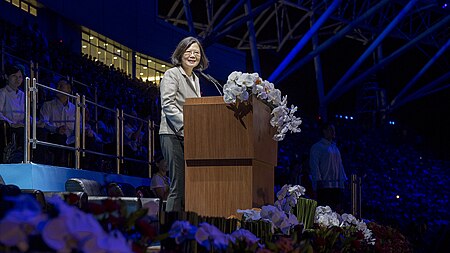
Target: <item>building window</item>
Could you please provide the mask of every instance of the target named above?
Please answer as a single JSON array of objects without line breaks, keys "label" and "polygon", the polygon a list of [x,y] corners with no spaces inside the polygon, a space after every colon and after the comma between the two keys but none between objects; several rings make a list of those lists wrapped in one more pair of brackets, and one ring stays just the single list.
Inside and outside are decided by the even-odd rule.
[{"label": "building window", "polygon": [[28,4],[24,2],[21,2],[20,5],[21,5],[21,9],[25,11],[26,12],[30,11],[28,9]]},{"label": "building window", "polygon": [[37,7],[27,1],[21,0],[6,0],[6,2],[10,3],[15,6],[28,13],[29,13],[34,16],[37,16]]},{"label": "building window", "polygon": [[136,77],[140,77],[145,81],[149,81],[153,82],[158,85],[159,85],[161,79],[164,73],[167,69],[171,67],[168,63],[162,61],[157,59],[140,53],[136,53]]},{"label": "building window", "polygon": [[113,66],[116,68],[118,68],[128,74],[131,74],[131,51],[130,49],[91,30],[83,29],[82,34],[81,52],[84,54],[90,55],[94,61],[99,61],[103,63],[108,66]]},{"label": "building window", "polygon": [[158,85],[164,73],[171,65],[168,63],[144,54],[136,52],[135,57],[136,64],[135,67],[135,73],[132,73],[132,59],[133,51],[130,49],[106,37],[86,28],[82,28],[81,53],[91,56],[94,61],[99,61],[109,66],[113,66],[123,71],[127,74],[134,74],[135,78],[139,78],[145,81],[150,81]]},{"label": "building window", "polygon": [[30,5],[29,8],[29,13],[34,16],[37,16],[37,9],[34,7]]}]

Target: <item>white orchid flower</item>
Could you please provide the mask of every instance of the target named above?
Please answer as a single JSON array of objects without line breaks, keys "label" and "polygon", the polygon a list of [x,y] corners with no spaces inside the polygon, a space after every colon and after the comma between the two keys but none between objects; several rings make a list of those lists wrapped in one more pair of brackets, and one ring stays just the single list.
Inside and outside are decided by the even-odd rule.
[{"label": "white orchid flower", "polygon": [[297,133],[302,130],[298,127],[302,124],[302,120],[294,115],[298,108],[292,105],[289,109],[287,106],[287,96],[281,96],[281,91],[275,88],[274,84],[266,80],[261,79],[258,73],[244,73],[237,71],[233,71],[228,77],[227,83],[223,86],[224,100],[226,104],[237,103],[237,100],[242,101],[247,101],[251,95],[255,95],[259,99],[263,101],[273,109],[270,123],[277,131],[273,138],[274,140],[279,141],[283,140],[288,132]]}]

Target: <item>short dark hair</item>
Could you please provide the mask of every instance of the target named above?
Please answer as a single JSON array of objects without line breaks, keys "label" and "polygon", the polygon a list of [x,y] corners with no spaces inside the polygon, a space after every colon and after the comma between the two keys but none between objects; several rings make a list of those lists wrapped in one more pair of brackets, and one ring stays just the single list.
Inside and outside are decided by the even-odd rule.
[{"label": "short dark hair", "polygon": [[25,78],[25,69],[22,65],[18,64],[13,64],[15,65],[7,64],[9,65],[5,65],[5,73],[8,77],[9,76],[18,72],[19,71],[21,71],[23,77]]},{"label": "short dark hair", "polygon": [[171,57],[171,61],[173,65],[177,66],[181,66],[182,59],[183,55],[185,52],[192,44],[197,43],[200,49],[201,56],[200,61],[200,63],[193,69],[198,70],[205,70],[209,65],[209,61],[206,56],[203,48],[200,42],[197,38],[191,37],[187,37],[182,40],[179,43],[176,48]]},{"label": "short dark hair", "polygon": [[161,154],[157,154],[154,159],[155,161],[155,163],[159,163],[160,162],[163,160],[164,160],[164,158]]},{"label": "short dark hair", "polygon": [[70,82],[67,78],[63,77],[59,78],[56,84],[57,84],[58,87],[60,82],[65,82],[66,84],[66,85],[70,86],[71,89],[72,87],[72,86]]},{"label": "short dark hair", "polygon": [[334,126],[333,122],[326,122],[322,123],[320,128],[322,132],[323,131],[327,129],[331,126]]}]

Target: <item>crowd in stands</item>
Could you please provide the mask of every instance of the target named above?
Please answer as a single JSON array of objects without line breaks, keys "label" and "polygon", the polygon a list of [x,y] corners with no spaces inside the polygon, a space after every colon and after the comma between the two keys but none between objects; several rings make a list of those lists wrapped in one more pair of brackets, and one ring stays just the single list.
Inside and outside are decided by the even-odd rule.
[{"label": "crowd in stands", "polygon": [[[361,178],[362,193],[361,214],[363,218],[390,225],[399,229],[405,234],[420,252],[429,252],[435,245],[444,243],[449,234],[450,208],[450,177],[448,172],[450,168],[450,161],[438,160],[433,157],[418,151],[414,143],[415,135],[404,136],[401,127],[389,125],[382,129],[374,129],[362,128],[360,122],[336,121],[336,142],[340,149],[345,169],[350,179],[350,175],[355,174]],[[302,133],[289,136],[279,145],[279,164],[275,171],[276,184],[278,188],[286,183],[295,184],[299,182],[306,187],[306,195],[314,197],[314,193],[309,185],[308,168],[308,154],[312,145],[320,138],[317,123],[305,121],[302,125]],[[346,212],[350,213],[350,180],[347,183],[346,206]],[[298,171],[303,171],[299,176]]]},{"label": "crowd in stands", "polygon": [[[417,247],[425,248],[449,233],[448,228],[450,204],[449,200],[450,182],[449,174],[450,162],[435,159],[416,150],[410,142],[405,141],[399,129],[381,129],[375,130],[364,128],[357,124],[336,122],[337,144],[340,150],[347,175],[356,174],[362,178],[362,217],[400,228]],[[94,86],[97,90],[98,103],[109,108],[120,108],[133,115],[158,122],[160,112],[157,86],[151,82],[135,79],[113,66],[107,66],[88,55],[81,55],[68,51],[64,43],[60,41],[48,42],[36,26],[25,25],[21,27],[14,27],[0,20],[0,36],[6,47],[11,53],[23,59],[41,61],[39,81],[50,85],[56,82],[54,73],[64,76],[68,76],[89,86],[73,86],[74,91],[84,94],[90,98],[94,97]],[[301,133],[288,136],[279,146],[278,165],[275,171],[275,193],[285,184],[301,184],[307,188],[306,196],[315,197],[310,184],[308,162],[310,148],[320,137],[318,123],[313,120],[304,119]],[[97,118],[90,123],[98,126],[96,132],[102,140],[102,150],[114,154],[115,150],[115,138],[113,113],[109,111],[99,111]],[[131,144],[129,153],[142,155],[136,148],[133,142],[143,138],[139,123],[130,126],[129,139]],[[101,160],[101,163],[112,163],[107,160]],[[96,164],[97,167],[112,165]],[[147,143],[142,143],[142,147],[146,147]],[[350,212],[348,203],[346,211]],[[5,59],[11,62],[15,59]],[[347,191],[348,202],[350,198]]]},{"label": "crowd in stands", "polygon": [[[145,121],[150,120],[158,125],[160,110],[157,86],[152,82],[134,78],[112,65],[108,66],[90,56],[72,52],[62,40],[48,42],[45,36],[41,33],[37,24],[31,25],[25,20],[21,26],[15,26],[4,21],[0,21],[0,37],[5,52],[3,66],[19,64],[25,67],[24,76],[29,76],[33,70],[39,83],[55,89],[60,78],[67,78],[72,86],[71,94],[85,95],[88,102],[87,111],[90,115],[87,125],[91,133],[95,134],[95,149],[91,151],[102,152],[111,155],[116,155],[116,138],[114,113],[116,109],[122,109],[126,115],[132,115],[124,118],[124,133],[125,151],[130,158],[147,161],[148,153],[148,131],[141,126],[143,121],[137,122],[134,116]],[[114,159],[89,159],[84,166],[90,169],[112,172]],[[127,162],[124,169],[125,174],[140,176],[146,175],[144,171],[148,171],[144,163]],[[51,100],[56,96],[53,91],[46,89],[39,89],[39,107],[43,107],[43,103]],[[30,62],[37,64],[34,69],[30,69]],[[112,110],[107,110],[100,107],[95,107],[94,103]],[[0,88],[4,86],[6,81],[2,80]],[[134,170],[129,168],[141,167]]]}]

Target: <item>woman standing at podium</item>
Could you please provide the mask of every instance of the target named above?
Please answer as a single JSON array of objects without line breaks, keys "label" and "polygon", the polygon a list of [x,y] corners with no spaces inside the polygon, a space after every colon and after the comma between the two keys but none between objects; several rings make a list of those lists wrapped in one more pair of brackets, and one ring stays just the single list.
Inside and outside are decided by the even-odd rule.
[{"label": "woman standing at podium", "polygon": [[169,69],[165,72],[160,84],[161,107],[162,107],[160,128],[159,133],[162,152],[169,169],[169,176],[171,180],[170,186],[170,190],[166,206],[166,211],[171,212],[184,210],[185,180],[184,147],[184,137],[183,108],[186,98],[201,97],[199,81],[198,77],[195,75],[194,70],[205,70],[208,66],[208,60],[200,43],[195,37],[187,37],[180,41],[171,57],[171,61],[174,67]]}]

